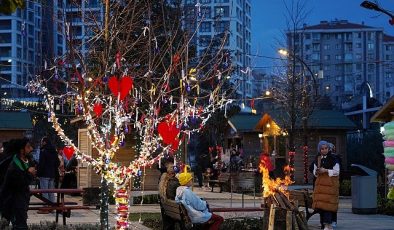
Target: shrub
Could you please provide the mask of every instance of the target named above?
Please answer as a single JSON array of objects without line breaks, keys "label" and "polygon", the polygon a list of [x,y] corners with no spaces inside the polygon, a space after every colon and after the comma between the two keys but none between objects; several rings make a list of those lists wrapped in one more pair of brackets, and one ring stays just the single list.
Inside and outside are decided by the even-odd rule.
[{"label": "shrub", "polygon": [[386,197],[382,197],[379,195],[378,194],[377,203],[377,212],[380,214],[389,215],[394,216],[394,200],[387,199]]},{"label": "shrub", "polygon": [[142,197],[143,199],[143,204],[158,204],[159,202],[158,195],[156,194],[151,194],[149,195],[139,196],[133,197],[133,204],[140,204],[141,202]]}]

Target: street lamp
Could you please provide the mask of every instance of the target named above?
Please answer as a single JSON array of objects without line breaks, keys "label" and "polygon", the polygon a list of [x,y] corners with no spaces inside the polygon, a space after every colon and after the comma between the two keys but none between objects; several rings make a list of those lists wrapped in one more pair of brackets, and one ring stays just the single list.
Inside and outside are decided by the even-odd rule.
[{"label": "street lamp", "polygon": [[390,18],[389,23],[392,25],[394,25],[394,15],[389,12],[386,10],[382,8],[376,3],[375,3],[368,1],[364,1],[359,5],[362,7],[367,9],[376,11],[381,12],[389,16]]},{"label": "street lamp", "polygon": [[[289,161],[290,167],[294,168],[295,144],[295,132],[296,114],[295,110],[297,109],[295,103],[296,93],[296,89],[295,84],[298,82],[295,78],[296,74],[295,69],[296,61],[300,62],[304,66],[303,70],[307,70],[312,78],[314,91],[314,99],[316,100],[318,96],[318,89],[316,80],[315,75],[308,65],[306,64],[304,60],[295,54],[290,52],[285,49],[279,49],[278,52],[281,55],[290,58],[292,61],[292,79],[290,83],[291,84],[290,95],[291,102],[290,115],[291,126],[289,131]],[[307,111],[308,107],[308,93],[306,88],[302,92],[302,119],[304,139],[303,153],[304,161],[304,183],[308,183],[308,146],[307,119],[309,116],[310,111]],[[306,78],[304,78],[304,83],[306,83]],[[293,179],[293,172],[291,175]]]}]

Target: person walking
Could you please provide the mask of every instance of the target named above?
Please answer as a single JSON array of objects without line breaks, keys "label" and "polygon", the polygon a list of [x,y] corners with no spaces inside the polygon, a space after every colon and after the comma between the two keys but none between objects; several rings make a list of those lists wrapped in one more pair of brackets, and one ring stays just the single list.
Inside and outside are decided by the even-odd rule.
[{"label": "person walking", "polygon": [[312,198],[313,198],[312,208],[320,213],[321,219],[324,226],[324,230],[331,230],[334,228],[332,227],[333,217],[338,210],[339,196],[339,178],[340,168],[337,157],[334,156],[329,150],[329,143],[323,140],[318,143],[318,151],[321,153],[317,157],[314,162],[314,166],[313,173],[316,177],[315,186]]},{"label": "person walking", "polygon": [[179,203],[182,203],[185,208],[192,223],[193,224],[205,224],[209,225],[209,230],[218,230],[220,226],[224,220],[221,216],[211,213],[208,206],[207,202],[203,200],[194,193],[190,188],[193,182],[193,177],[191,173],[187,172],[187,167],[185,167],[185,171],[182,173],[180,173],[178,178],[181,186],[177,187],[175,201]]},{"label": "person walking", "polygon": [[[37,176],[39,177],[40,183],[40,189],[55,189],[55,179],[60,163],[57,153],[55,149],[51,144],[47,137],[43,137],[41,140],[41,145],[40,154],[37,172]],[[54,193],[43,193],[44,197],[52,202],[56,202],[55,201]],[[44,214],[49,212],[40,210],[37,212]]]},{"label": "person walking", "polygon": [[28,230],[27,221],[27,215],[30,198],[30,188],[29,186],[36,174],[36,170],[35,167],[30,167],[29,162],[29,155],[33,149],[28,139],[19,139],[13,142],[14,147],[12,148],[15,153],[5,175],[4,182],[2,186],[0,197],[0,207],[7,207],[2,209],[2,215],[4,218],[12,223],[13,229]]}]

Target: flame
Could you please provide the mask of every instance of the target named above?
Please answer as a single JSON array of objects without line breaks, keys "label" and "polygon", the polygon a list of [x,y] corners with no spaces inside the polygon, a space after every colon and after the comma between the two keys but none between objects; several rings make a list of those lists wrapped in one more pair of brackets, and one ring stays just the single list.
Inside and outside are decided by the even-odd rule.
[{"label": "flame", "polygon": [[269,176],[269,171],[264,160],[262,159],[261,158],[259,168],[262,175],[263,198],[264,197],[265,198],[275,194],[278,190],[284,194],[288,197],[288,186],[294,183],[294,181],[292,181],[290,176],[293,169],[288,165],[285,166],[283,170],[284,170],[285,176],[282,180],[282,178],[271,179]]}]

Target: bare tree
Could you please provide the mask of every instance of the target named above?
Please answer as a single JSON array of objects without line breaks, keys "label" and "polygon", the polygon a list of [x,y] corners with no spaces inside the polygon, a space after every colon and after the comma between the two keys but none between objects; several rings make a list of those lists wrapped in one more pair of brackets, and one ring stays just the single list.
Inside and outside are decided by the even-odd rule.
[{"label": "bare tree", "polygon": [[[103,21],[94,13],[75,14],[76,18],[84,16],[82,20],[93,36],[85,38],[86,42],[82,42],[73,36],[72,24],[65,22],[68,47],[67,54],[60,58],[57,64],[46,70],[56,74],[63,72],[68,73],[59,79],[65,86],[66,91],[59,95],[44,86],[47,79],[39,78],[29,84],[29,90],[44,95],[53,126],[65,143],[73,148],[79,158],[91,165],[101,177],[102,185],[102,195],[100,220],[102,229],[108,229],[108,184],[115,187],[116,200],[118,209],[117,229],[127,229],[128,215],[128,180],[132,177],[138,175],[141,168],[151,165],[165,155],[174,155],[182,141],[193,132],[199,132],[214,112],[226,106],[230,101],[226,99],[227,91],[222,89],[227,79],[221,76],[229,72],[232,68],[218,68],[226,57],[220,50],[210,56],[208,61],[202,56],[197,59],[205,62],[195,62],[190,66],[190,59],[196,55],[189,43],[194,35],[185,33],[181,30],[182,12],[180,2],[154,1],[150,0],[134,1],[105,1],[105,15]],[[69,98],[74,102],[81,116],[86,122],[89,136],[100,157],[95,159],[80,151],[67,136],[58,122],[54,108],[55,100],[61,98]],[[135,127],[135,133],[142,141],[138,157],[128,165],[120,165],[112,159],[125,138],[130,126]],[[213,81],[210,90],[201,90],[200,86]],[[90,46],[86,53],[81,51],[82,45]],[[80,1],[75,1],[75,8],[81,8]],[[206,62],[216,67],[208,68]],[[197,125],[192,125],[197,119]],[[228,38],[224,37],[222,43]]]},{"label": "bare tree", "polygon": [[[278,69],[277,72],[278,77],[274,83],[274,89],[273,96],[280,105],[283,110],[283,123],[288,133],[288,150],[289,164],[294,171],[294,159],[297,146],[296,143],[297,126],[298,122],[302,122],[303,138],[304,178],[304,183],[308,183],[308,126],[307,122],[309,117],[313,111],[318,97],[318,91],[315,75],[308,64],[303,59],[303,41],[305,21],[309,13],[306,0],[293,0],[289,3],[283,0],[286,10],[286,14],[287,28],[284,34],[286,43],[280,43],[279,53],[287,58],[281,61],[286,65],[286,69]],[[292,178],[294,181],[294,172],[292,172]],[[287,50],[282,48],[287,46]]]}]

